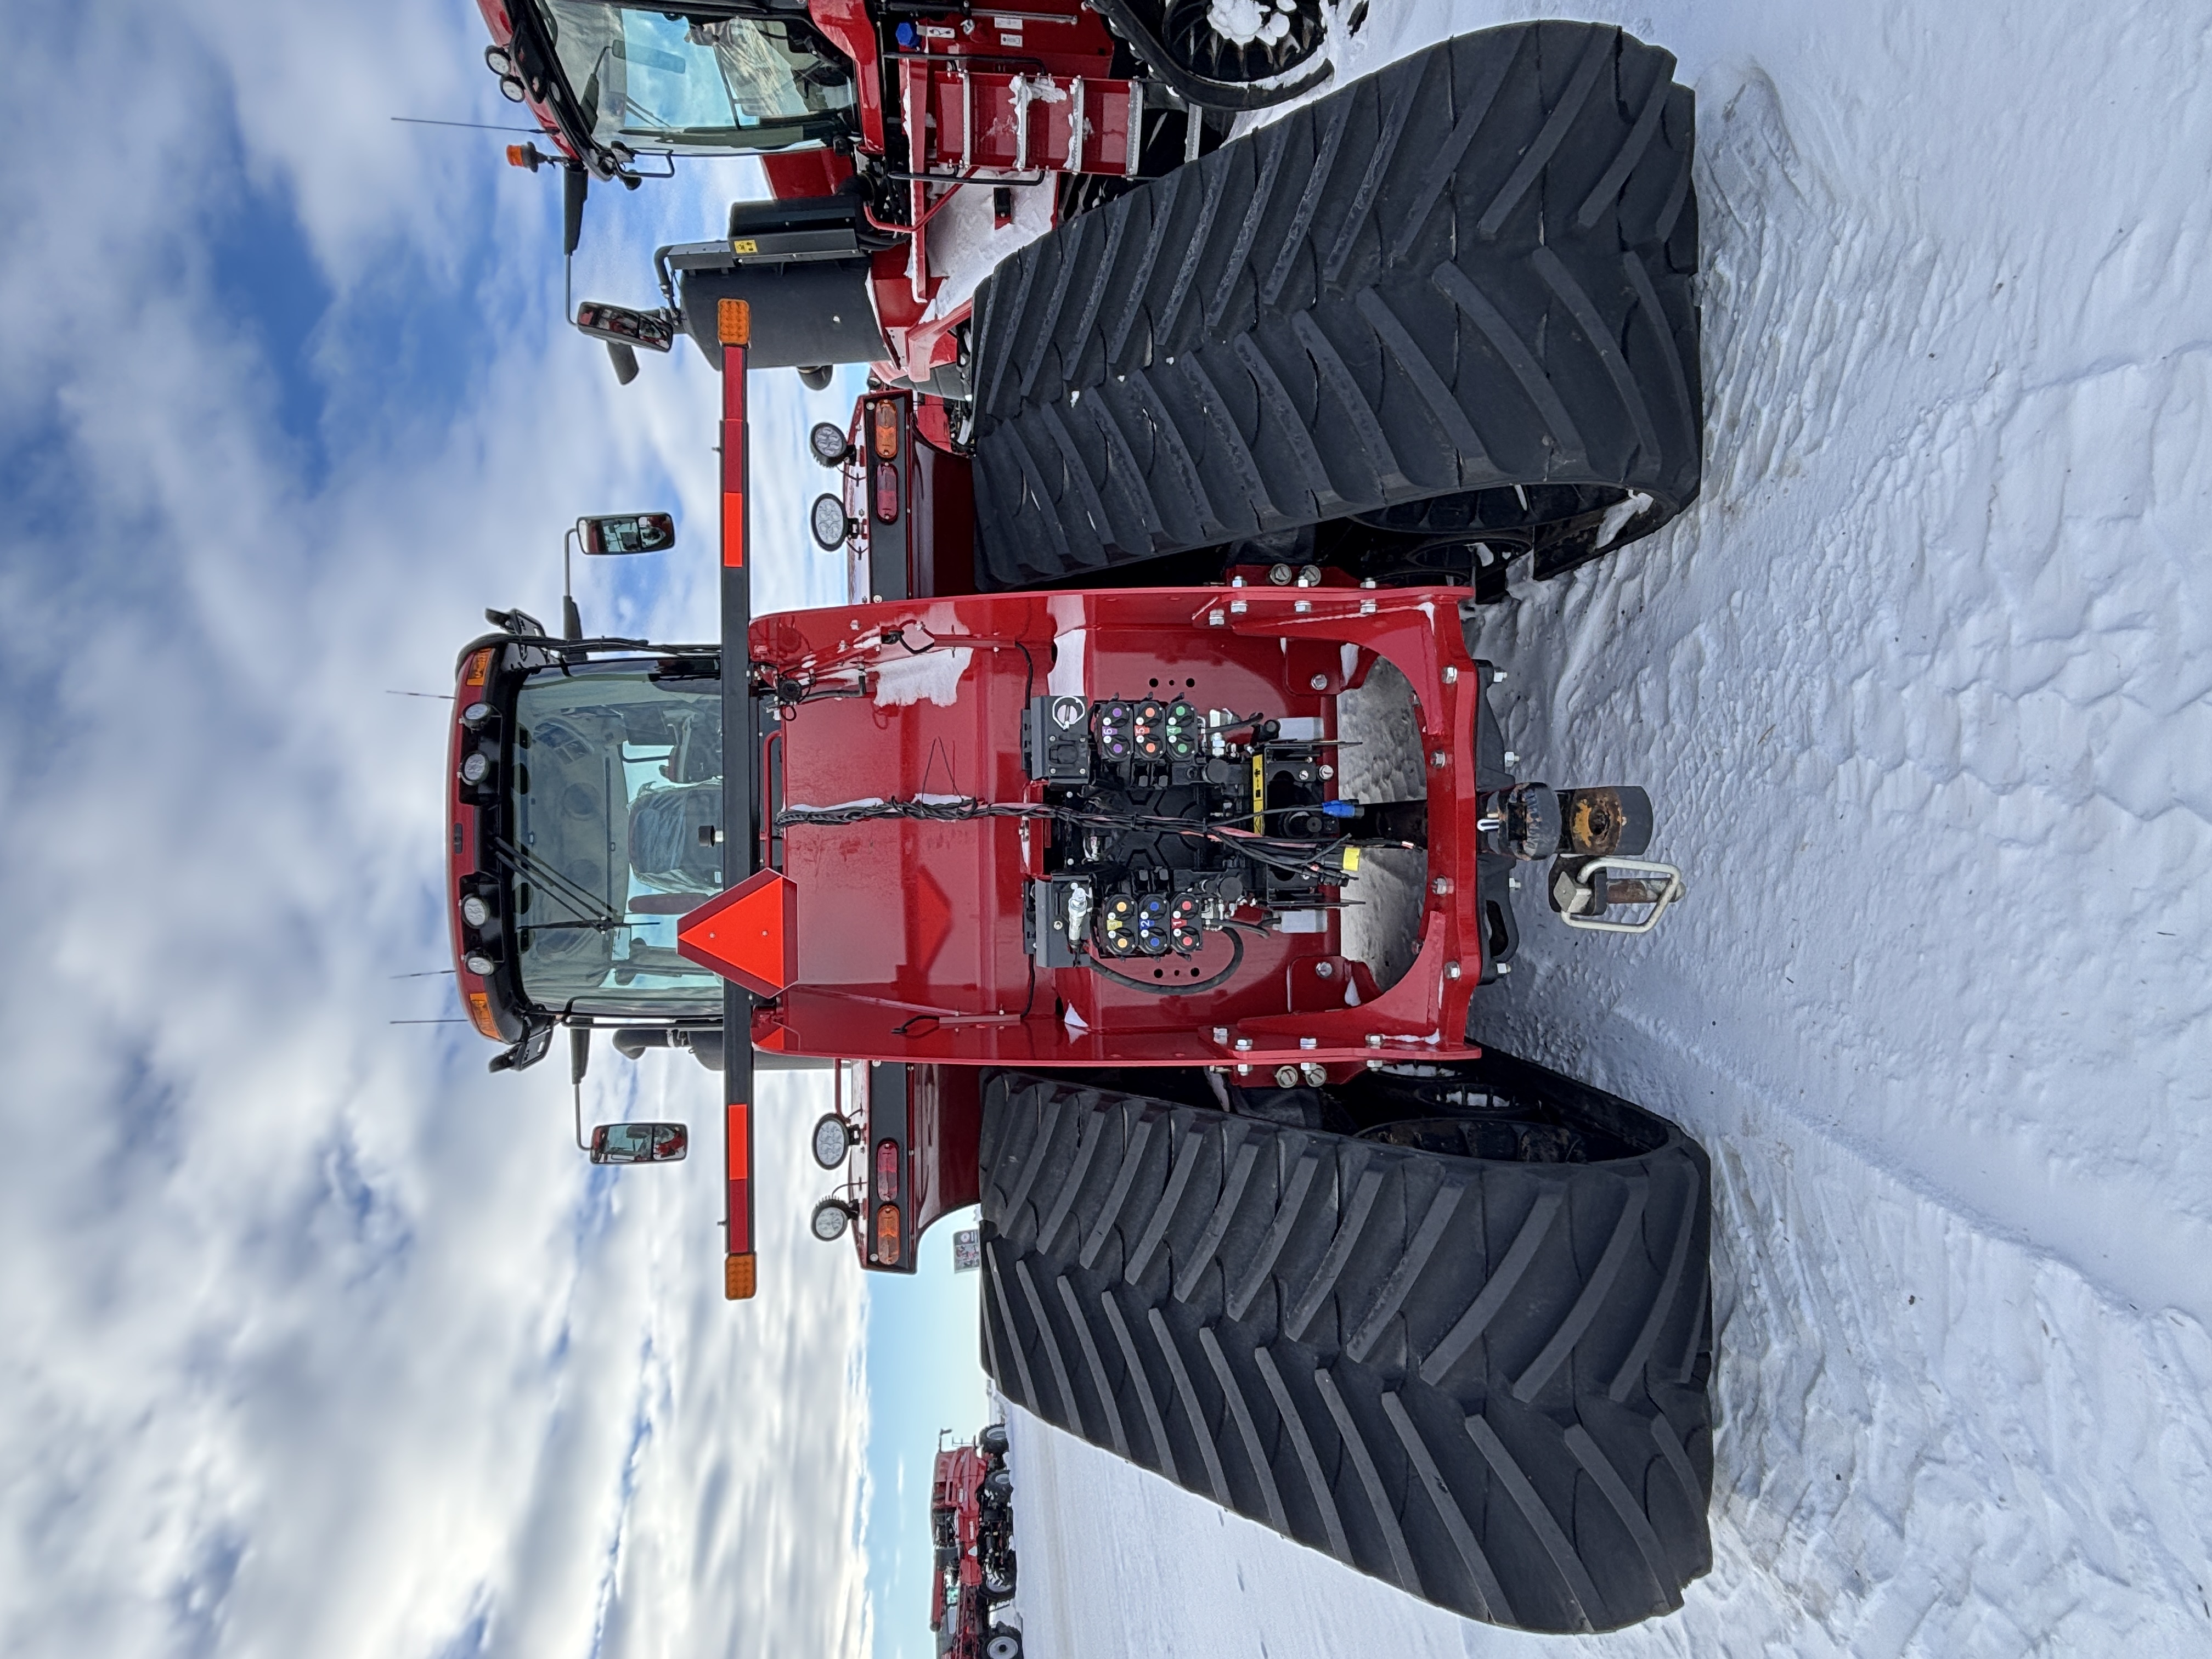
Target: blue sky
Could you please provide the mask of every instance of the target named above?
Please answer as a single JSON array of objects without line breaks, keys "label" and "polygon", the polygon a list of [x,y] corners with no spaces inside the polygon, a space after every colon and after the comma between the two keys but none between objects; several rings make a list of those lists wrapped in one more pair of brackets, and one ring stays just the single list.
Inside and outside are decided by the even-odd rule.
[{"label": "blue sky", "polygon": [[[580,598],[593,626],[693,637],[712,620],[714,375],[685,352],[617,389],[601,354],[560,326],[557,186],[500,165],[501,135],[393,125],[392,115],[511,119],[480,65],[481,22],[467,0],[396,0],[371,8],[91,3],[15,10],[0,85],[37,153],[0,181],[11,234],[0,252],[0,1112],[21,1156],[1,1168],[0,1647],[14,1656],[856,1654],[871,1640],[862,1495],[897,1478],[869,1436],[868,1379],[899,1344],[849,1257],[804,1237],[811,1079],[763,1091],[763,1167],[802,1171],[763,1215],[763,1294],[744,1310],[720,1301],[713,1161],[595,1178],[571,1146],[561,1068],[494,1079],[465,1027],[389,1024],[449,1015],[447,958],[438,890],[443,705],[386,690],[440,692],[487,604],[556,612],[561,529],[581,512],[671,506],[687,540],[676,557],[580,571]],[[578,292],[646,301],[653,244],[696,237],[750,179],[735,165],[592,201]],[[812,469],[760,469],[761,603],[798,604],[828,578],[802,527]],[[586,1091],[593,1115],[711,1116],[715,1080],[679,1055],[628,1066],[602,1051]],[[796,455],[805,424],[844,409],[777,374],[756,393],[763,450]],[[900,1624],[920,1621],[920,1587],[884,1591]],[[975,1386],[972,1337],[941,1362]]]}]

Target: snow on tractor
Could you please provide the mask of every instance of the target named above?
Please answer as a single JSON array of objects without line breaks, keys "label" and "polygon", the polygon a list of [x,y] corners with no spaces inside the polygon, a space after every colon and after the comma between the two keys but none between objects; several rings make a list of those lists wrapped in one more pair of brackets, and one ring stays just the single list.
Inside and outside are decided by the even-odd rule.
[{"label": "snow on tractor", "polygon": [[932,1482],[931,1514],[935,1570],[929,1619],[938,1652],[952,1659],[1020,1659],[1022,1643],[1018,1629],[994,1621],[994,1613],[1016,1591],[1016,1565],[1012,1527],[1012,1480],[1006,1465],[1007,1437],[1004,1425],[988,1425],[973,1444],[945,1445],[941,1436]]},{"label": "snow on tractor", "polygon": [[[1316,1549],[1468,1617],[1541,1631],[1609,1629],[1668,1610],[1710,1563],[1709,1164],[1678,1128],[1629,1102],[1471,1041],[1473,999],[1511,969],[1522,925],[1641,933],[1684,896],[1639,787],[1550,786],[1503,741],[1508,673],[1473,645],[1516,560],[1550,579],[1646,534],[1693,498],[1702,459],[1692,102],[1666,53],[1595,24],[1521,23],[1443,42],[1229,140],[1152,55],[1188,8],[1032,9],[1010,46],[1001,16],[958,7],[692,6],[680,19],[570,0],[517,1],[494,55],[591,176],[630,176],[637,112],[788,67],[794,125],[732,115],[720,140],[817,145],[767,158],[776,202],[738,205],[727,241],[664,252],[665,312],[580,311],[589,326],[690,333],[722,368],[721,640],[684,644],[589,636],[569,601],[560,638],[516,611],[462,652],[452,759],[452,908],[461,993],[504,1068],[533,1064],[567,1024],[576,1078],[599,1029],[624,1054],[679,1046],[723,1075],[728,1296],[755,1291],[754,1079],[766,1066],[833,1066],[837,1109],[816,1127],[814,1155],[843,1178],[813,1220],[873,1272],[912,1273],[920,1234],[939,1214],[980,1203],[985,1369],[1022,1408]],[[813,528],[845,565],[848,604],[756,617],[750,599],[747,369],[850,361],[877,364],[849,425],[817,428],[814,458],[838,473]],[[928,232],[1001,197],[1047,219],[963,296]],[[678,1126],[608,1125],[586,1144],[603,1162],[681,1155]],[[580,524],[586,554],[667,546],[674,526],[655,516]],[[1255,96],[1319,72],[1311,53],[1224,58]],[[1061,39],[1092,41],[1097,80],[1051,58]]]}]

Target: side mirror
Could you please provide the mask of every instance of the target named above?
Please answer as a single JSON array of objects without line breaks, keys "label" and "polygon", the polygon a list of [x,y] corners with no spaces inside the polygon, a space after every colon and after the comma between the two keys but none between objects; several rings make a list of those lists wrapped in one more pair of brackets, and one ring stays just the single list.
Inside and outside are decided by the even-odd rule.
[{"label": "side mirror", "polygon": [[612,343],[665,353],[672,350],[677,325],[668,312],[642,311],[588,300],[577,305],[574,325],[585,335]]},{"label": "side mirror", "polygon": [[588,1151],[591,1162],[596,1164],[653,1164],[684,1160],[688,1152],[688,1127],[679,1122],[625,1122],[595,1126]]},{"label": "side mirror", "polygon": [[665,513],[586,516],[578,524],[583,552],[592,556],[619,556],[665,550],[674,545],[676,536],[674,516]]}]

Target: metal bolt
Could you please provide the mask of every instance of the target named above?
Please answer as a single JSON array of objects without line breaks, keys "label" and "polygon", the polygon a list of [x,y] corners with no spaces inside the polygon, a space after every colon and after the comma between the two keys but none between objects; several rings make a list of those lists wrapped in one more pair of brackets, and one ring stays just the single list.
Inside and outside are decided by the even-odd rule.
[{"label": "metal bolt", "polygon": [[1444,970],[1445,977],[1449,980],[1457,980],[1462,975],[1460,963],[1456,961],[1449,961],[1445,963]]},{"label": "metal bolt", "polygon": [[1250,1075],[1252,1068],[1249,1065],[1241,1064],[1235,1067],[1237,1075],[1241,1077]]},{"label": "metal bolt", "polygon": [[1384,1062],[1378,1059],[1371,1059],[1365,1062],[1367,1069],[1381,1069]]},{"label": "metal bolt", "polygon": [[1519,890],[1522,884],[1519,875],[1510,875],[1509,879],[1510,890]]},{"label": "metal bolt", "polygon": [[1364,616],[1376,614],[1378,604],[1373,600],[1362,600],[1359,605],[1358,615]]},{"label": "metal bolt", "polygon": [[1378,584],[1376,579],[1370,577],[1361,580],[1358,586],[1363,589],[1371,590],[1376,588]]},{"label": "metal bolt", "polygon": [[1323,780],[1330,779],[1335,777],[1335,769],[1333,766],[1323,763],[1317,768],[1317,775]]},{"label": "metal bolt", "polygon": [[1506,671],[1500,669],[1492,669],[1492,684],[1503,684],[1508,679],[1509,676]]},{"label": "metal bolt", "polygon": [[1241,575],[1231,577],[1230,584],[1233,588],[1243,588],[1247,585],[1245,578]]},{"label": "metal bolt", "polygon": [[1209,626],[1218,627],[1225,624],[1225,615],[1218,610],[1208,611],[1207,623]]},{"label": "metal bolt", "polygon": [[1318,976],[1325,979],[1333,977],[1335,970],[1334,963],[1327,959],[1316,963],[1315,970]]},{"label": "metal bolt", "polygon": [[1316,691],[1324,690],[1328,684],[1328,678],[1326,674],[1317,673],[1310,677],[1309,683],[1310,689]]},{"label": "metal bolt", "polygon": [[1315,1062],[1306,1062],[1301,1067],[1305,1080],[1310,1086],[1319,1086],[1327,1081],[1327,1073],[1325,1067]]},{"label": "metal bolt", "polygon": [[1302,1036],[1299,1040],[1299,1048],[1304,1050],[1310,1050],[1318,1048],[1318,1039],[1311,1036]]},{"label": "metal bolt", "polygon": [[1311,612],[1311,601],[1300,599],[1294,603],[1294,612],[1297,614],[1306,614]]},{"label": "metal bolt", "polygon": [[1431,882],[1431,892],[1439,896],[1446,896],[1453,892],[1453,884],[1450,878],[1439,876]]},{"label": "metal bolt", "polygon": [[1443,671],[1443,679],[1445,684],[1455,684],[1458,678],[1458,669],[1454,665],[1446,665]]},{"label": "metal bolt", "polygon": [[1516,751],[1509,750],[1504,752],[1503,758],[1504,765],[1509,769],[1516,766],[1519,763],[1520,757]]},{"label": "metal bolt", "polygon": [[1233,615],[1245,615],[1249,608],[1246,601],[1241,600],[1232,601],[1229,608],[1230,613]]},{"label": "metal bolt", "polygon": [[1302,587],[1310,587],[1319,586],[1323,574],[1318,566],[1306,563],[1298,569],[1297,579],[1297,585]]},{"label": "metal bolt", "polygon": [[1278,1085],[1285,1088],[1297,1086],[1303,1079],[1298,1066],[1290,1064],[1285,1064],[1276,1068],[1274,1075]]},{"label": "metal bolt", "polygon": [[1229,1039],[1229,1033],[1227,1028],[1216,1027],[1212,1030],[1212,1040],[1218,1044],[1225,1044]]},{"label": "metal bolt", "polygon": [[1431,751],[1430,757],[1431,765],[1437,768],[1448,766],[1449,757],[1448,750],[1440,749]]},{"label": "metal bolt", "polygon": [[1249,1051],[1253,1046],[1252,1039],[1239,1037],[1235,1042],[1233,1045],[1234,1048],[1238,1051]]},{"label": "metal bolt", "polygon": [[1509,962],[1500,962],[1496,964],[1496,970],[1500,975],[1508,975],[1512,971],[1512,964]]},{"label": "metal bolt", "polygon": [[1382,1046],[1383,1039],[1379,1034],[1368,1034],[1364,1039],[1365,1046],[1373,1048],[1378,1048]]}]

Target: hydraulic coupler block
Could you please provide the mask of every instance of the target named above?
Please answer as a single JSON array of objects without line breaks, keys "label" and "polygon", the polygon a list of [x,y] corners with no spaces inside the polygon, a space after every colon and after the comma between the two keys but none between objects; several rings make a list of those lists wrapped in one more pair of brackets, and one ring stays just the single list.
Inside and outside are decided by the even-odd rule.
[{"label": "hydraulic coupler block", "polygon": [[1089,706],[1082,697],[1048,695],[1032,697],[1025,715],[1023,734],[1023,750],[1027,775],[1033,781],[1070,783],[1087,782],[1092,771]]}]

